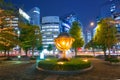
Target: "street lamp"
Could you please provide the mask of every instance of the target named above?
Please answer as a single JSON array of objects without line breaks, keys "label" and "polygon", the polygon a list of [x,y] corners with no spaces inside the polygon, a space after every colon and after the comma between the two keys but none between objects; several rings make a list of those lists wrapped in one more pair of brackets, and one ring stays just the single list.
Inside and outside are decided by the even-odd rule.
[{"label": "street lamp", "polygon": [[91,21],[90,26],[94,26],[94,22],[92,22]]},{"label": "street lamp", "polygon": [[[95,57],[94,46],[94,41],[92,40],[93,32],[92,30],[91,33],[91,40],[93,41],[91,41],[93,54]],[[90,24],[90,27],[94,27],[95,25],[94,21],[93,23],[92,21]]]}]

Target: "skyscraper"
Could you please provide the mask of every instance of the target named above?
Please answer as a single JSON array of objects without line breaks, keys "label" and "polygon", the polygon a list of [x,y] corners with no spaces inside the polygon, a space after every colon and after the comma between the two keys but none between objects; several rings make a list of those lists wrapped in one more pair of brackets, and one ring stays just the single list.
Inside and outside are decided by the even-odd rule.
[{"label": "skyscraper", "polygon": [[30,23],[34,25],[36,25],[40,27],[40,9],[37,7],[35,7],[31,9],[28,13],[31,18],[31,22]]},{"label": "skyscraper", "polygon": [[68,32],[71,27],[73,22],[76,21],[80,23],[80,22],[76,14],[72,12],[73,13],[70,13],[66,15],[65,14],[62,18],[61,16],[61,30],[59,31],[64,32]]},{"label": "skyscraper", "polygon": [[115,14],[120,12],[120,7],[119,3],[120,5],[120,0],[110,0],[108,1],[102,5],[101,10],[101,16],[102,18],[106,17],[110,17],[114,15]]},{"label": "skyscraper", "polygon": [[25,11],[20,8],[19,9],[19,13],[21,17],[20,19],[26,23],[30,23],[31,19],[31,18]]},{"label": "skyscraper", "polygon": [[60,31],[60,21],[58,16],[45,16],[47,17],[42,17],[42,43],[44,48],[47,48],[49,44],[52,45],[54,45],[54,38],[55,38],[59,35]]}]

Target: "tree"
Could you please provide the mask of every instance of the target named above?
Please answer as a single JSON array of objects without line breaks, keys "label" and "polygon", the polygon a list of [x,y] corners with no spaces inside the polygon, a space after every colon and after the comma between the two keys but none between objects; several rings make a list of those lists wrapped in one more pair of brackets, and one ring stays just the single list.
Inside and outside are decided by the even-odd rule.
[{"label": "tree", "polygon": [[9,56],[9,50],[14,47],[18,44],[18,40],[17,35],[15,32],[13,27],[11,26],[9,26],[7,25],[11,23],[7,23],[9,22],[5,19],[13,17],[14,14],[12,10],[4,10],[0,9],[0,44],[1,50],[2,48],[5,52],[5,55],[7,50],[8,52],[8,58]]},{"label": "tree", "polygon": [[5,10],[16,10],[16,8],[13,4],[9,2],[5,2],[5,0],[0,0],[0,8],[4,9]]},{"label": "tree", "polygon": [[38,44],[37,46],[37,50],[40,52],[42,52],[43,48],[43,45],[42,44]]},{"label": "tree", "polygon": [[14,47],[18,44],[18,41],[16,33],[15,33],[13,28],[11,27],[6,28],[0,29],[0,47],[3,47],[1,49],[5,50],[5,54],[7,50],[8,52],[8,58],[9,56],[9,50]]},{"label": "tree", "polygon": [[85,48],[89,48],[87,49],[92,48],[93,53],[94,57],[95,55],[94,49],[99,47],[99,46],[93,39],[91,40],[86,44],[85,43]]},{"label": "tree", "polygon": [[38,43],[40,45],[42,41],[42,38],[39,27],[34,25],[27,24],[23,23],[18,24],[20,25],[20,33],[21,31],[20,37],[21,45],[20,45],[25,51],[27,57],[27,53],[29,49],[30,50],[31,48],[32,52],[32,57],[34,57],[34,52],[35,48],[37,48]]},{"label": "tree", "polygon": [[26,57],[27,55],[28,50],[31,48],[30,42],[31,40],[29,33],[32,31],[30,31],[30,27],[27,25],[29,24],[19,23],[20,30],[20,34],[19,38],[21,45],[20,43],[20,47],[25,51]]},{"label": "tree", "polygon": [[[6,25],[11,23],[7,23],[9,22],[5,19],[10,18],[12,18],[14,14],[14,12],[10,10],[6,10],[0,9],[0,28],[7,27],[9,27]],[[12,26],[11,25],[11,27],[12,27]]]},{"label": "tree", "polygon": [[53,48],[53,47],[50,43],[47,48],[48,51],[50,52]]},{"label": "tree", "polygon": [[81,27],[80,27],[78,22],[73,22],[72,26],[69,31],[69,34],[76,40],[73,42],[72,49],[73,47],[75,51],[75,55],[77,55],[77,48],[82,47],[84,43],[84,40],[83,40]]},{"label": "tree", "polygon": [[34,50],[37,49],[38,46],[36,45],[41,45],[42,43],[42,36],[41,35],[39,26],[33,25],[31,25],[31,29],[32,29],[30,34],[31,36],[31,45],[32,53],[32,57],[34,57]]},{"label": "tree", "polygon": [[113,45],[117,43],[116,33],[117,31],[115,25],[109,22],[113,21],[113,19],[111,18],[105,18],[101,20],[100,21],[98,24],[95,35],[94,36],[94,41],[98,43],[100,45],[101,45],[104,52],[105,57],[106,59],[106,51],[108,48],[109,52],[109,58],[110,56],[110,50]]}]

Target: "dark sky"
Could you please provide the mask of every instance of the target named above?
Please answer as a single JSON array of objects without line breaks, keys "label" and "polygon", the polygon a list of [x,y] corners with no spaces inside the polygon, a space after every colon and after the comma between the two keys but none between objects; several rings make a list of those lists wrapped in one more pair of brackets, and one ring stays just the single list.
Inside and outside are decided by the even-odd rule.
[{"label": "dark sky", "polygon": [[75,12],[78,16],[84,28],[87,27],[89,27],[90,22],[94,21],[92,22],[94,22],[97,16],[100,16],[100,8],[103,6],[100,6],[106,2],[106,1],[110,1],[108,0],[6,0],[10,2],[11,2],[16,5],[23,8],[26,12],[33,8],[34,7],[38,7],[40,8],[40,12],[42,17],[45,16],[62,16],[71,12]]}]

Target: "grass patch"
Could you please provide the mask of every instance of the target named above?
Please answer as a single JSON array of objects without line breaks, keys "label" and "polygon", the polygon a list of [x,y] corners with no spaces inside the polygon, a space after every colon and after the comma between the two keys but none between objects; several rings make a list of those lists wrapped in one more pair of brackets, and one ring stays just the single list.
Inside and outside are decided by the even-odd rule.
[{"label": "grass patch", "polygon": [[74,58],[69,61],[58,61],[58,59],[54,58],[48,58],[48,59],[40,61],[38,64],[38,68],[39,67],[46,70],[50,70],[63,71],[68,71],[79,70],[87,68],[91,66],[91,62],[89,61],[84,61],[83,59],[79,58]]},{"label": "grass patch", "polygon": [[105,61],[114,62],[115,63],[120,62],[120,60],[116,58],[106,58]]}]

